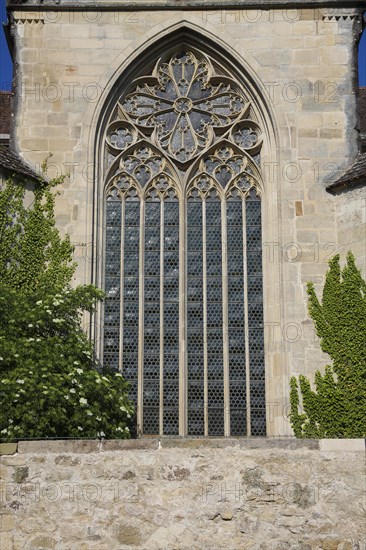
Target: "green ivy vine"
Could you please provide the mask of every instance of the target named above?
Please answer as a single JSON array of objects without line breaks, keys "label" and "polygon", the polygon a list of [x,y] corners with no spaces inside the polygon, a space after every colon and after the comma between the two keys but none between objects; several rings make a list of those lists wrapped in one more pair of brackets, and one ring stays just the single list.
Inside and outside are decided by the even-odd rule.
[{"label": "green ivy vine", "polygon": [[296,438],[357,438],[366,437],[366,283],[357,267],[352,253],[348,252],[346,265],[341,270],[339,254],[329,262],[329,269],[326,275],[322,296],[322,302],[319,301],[312,283],[308,283],[307,288],[309,299],[309,311],[314,323],[320,342],[321,349],[329,355],[333,362],[332,366],[326,366],[324,374],[318,371],[315,374],[315,388],[312,389],[310,382],[305,376],[292,377],[290,381],[290,422]]}]

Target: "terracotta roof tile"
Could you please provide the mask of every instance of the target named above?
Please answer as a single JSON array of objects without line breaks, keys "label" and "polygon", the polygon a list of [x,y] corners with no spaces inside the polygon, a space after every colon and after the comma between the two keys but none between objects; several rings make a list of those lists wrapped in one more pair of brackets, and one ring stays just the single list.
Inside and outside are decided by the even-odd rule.
[{"label": "terracotta roof tile", "polygon": [[366,87],[360,87],[359,90],[359,106],[360,128],[360,132],[364,134],[366,133]]},{"label": "terracotta roof tile", "polygon": [[12,92],[4,91],[0,91],[0,134],[10,134],[11,110],[11,104]]},{"label": "terracotta roof tile", "polygon": [[366,153],[358,154],[355,159],[351,166],[334,182],[325,189],[330,192],[334,192],[341,191],[347,188],[351,188],[366,185]]},{"label": "terracotta roof tile", "polygon": [[361,148],[362,152],[366,152],[366,87],[360,87],[359,90],[359,127],[361,139]]},{"label": "terracotta roof tile", "polygon": [[39,180],[39,175],[34,171],[15,153],[8,148],[0,145],[0,173],[18,174],[25,176],[34,180]]}]

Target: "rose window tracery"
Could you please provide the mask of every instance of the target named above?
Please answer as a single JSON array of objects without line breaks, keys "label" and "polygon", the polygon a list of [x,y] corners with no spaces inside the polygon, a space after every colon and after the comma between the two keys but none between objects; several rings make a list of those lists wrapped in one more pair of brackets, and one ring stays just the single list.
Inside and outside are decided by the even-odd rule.
[{"label": "rose window tracery", "polygon": [[199,56],[190,51],[184,51],[173,56],[166,62],[159,61],[151,76],[137,79],[135,89],[120,100],[121,106],[128,118],[144,131],[154,130],[156,140],[169,156],[182,163],[190,160],[206,147],[212,143],[215,130],[228,127],[243,113],[248,103],[244,94],[234,80],[227,76],[216,77],[212,64],[203,54]]}]

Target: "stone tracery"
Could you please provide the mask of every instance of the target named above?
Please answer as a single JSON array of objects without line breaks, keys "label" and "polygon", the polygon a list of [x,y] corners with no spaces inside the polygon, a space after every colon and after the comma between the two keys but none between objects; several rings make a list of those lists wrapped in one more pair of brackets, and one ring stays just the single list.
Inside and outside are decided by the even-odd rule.
[{"label": "stone tracery", "polygon": [[[114,265],[110,265],[114,288],[120,288],[120,299],[106,297],[106,311],[112,310],[113,323],[104,329],[109,341],[103,357],[125,372],[131,383],[131,391],[137,405],[140,429],[146,434],[239,435],[264,435],[265,428],[264,374],[262,300],[253,304],[248,289],[250,285],[262,296],[260,196],[262,192],[260,158],[263,136],[244,89],[220,66],[200,52],[185,48],[159,60],[151,74],[137,78],[119,98],[106,129],[104,164],[107,199],[107,227],[112,239],[106,242],[106,256],[120,257],[119,274],[116,278]],[[179,376],[183,368],[187,385],[187,405],[181,398]],[[182,310],[185,317],[187,348],[181,358]],[[183,408],[188,427],[184,428],[179,419]],[[186,211],[185,219],[180,212],[181,203]],[[250,410],[251,398],[253,402],[252,421]],[[231,412],[225,421],[224,410]],[[187,291],[187,302],[181,301]],[[229,338],[223,339],[223,330]]]}]

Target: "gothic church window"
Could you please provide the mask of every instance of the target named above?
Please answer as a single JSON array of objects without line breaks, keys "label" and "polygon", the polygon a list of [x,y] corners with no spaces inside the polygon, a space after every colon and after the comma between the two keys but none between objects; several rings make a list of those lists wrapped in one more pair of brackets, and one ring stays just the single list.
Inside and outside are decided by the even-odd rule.
[{"label": "gothic church window", "polygon": [[126,85],[112,112],[105,133],[104,156],[105,198],[104,277],[106,294],[103,329],[103,361],[124,373],[130,384],[141,433],[147,435],[240,436],[266,434],[263,317],[262,242],[262,215],[261,200],[263,189],[260,165],[260,154],[263,138],[257,117],[244,88],[220,63],[194,48],[183,47],[158,59],[154,68]]}]

